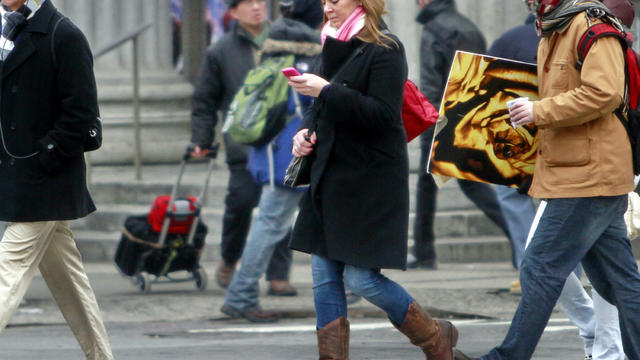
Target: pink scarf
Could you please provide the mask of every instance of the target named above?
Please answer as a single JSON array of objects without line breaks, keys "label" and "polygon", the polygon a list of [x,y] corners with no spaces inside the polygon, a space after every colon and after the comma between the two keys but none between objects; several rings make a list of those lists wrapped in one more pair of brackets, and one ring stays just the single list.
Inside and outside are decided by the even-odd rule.
[{"label": "pink scarf", "polygon": [[321,35],[322,45],[325,41],[328,36],[329,36],[341,41],[348,41],[359,33],[364,28],[365,12],[363,7],[359,5],[351,14],[340,27],[339,29],[336,29],[330,25],[330,21],[327,21],[322,30]]}]

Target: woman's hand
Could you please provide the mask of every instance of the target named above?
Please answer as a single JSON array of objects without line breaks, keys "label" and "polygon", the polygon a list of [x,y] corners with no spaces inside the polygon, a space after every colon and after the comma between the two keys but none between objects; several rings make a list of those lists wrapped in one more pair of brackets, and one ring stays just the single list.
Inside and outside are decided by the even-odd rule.
[{"label": "woman's hand", "polygon": [[288,84],[296,91],[303,95],[315,97],[318,97],[321,91],[329,82],[321,77],[310,73],[306,73],[299,76],[294,76],[290,78]]},{"label": "woman's hand", "polygon": [[313,145],[316,143],[317,139],[315,132],[312,133],[311,136],[308,136],[308,129],[301,129],[293,138],[293,143],[292,154],[296,157],[303,157],[308,155],[313,152]]},{"label": "woman's hand", "polygon": [[533,102],[529,101],[522,101],[513,105],[511,109],[510,114],[511,123],[517,126],[529,124],[534,122]]}]

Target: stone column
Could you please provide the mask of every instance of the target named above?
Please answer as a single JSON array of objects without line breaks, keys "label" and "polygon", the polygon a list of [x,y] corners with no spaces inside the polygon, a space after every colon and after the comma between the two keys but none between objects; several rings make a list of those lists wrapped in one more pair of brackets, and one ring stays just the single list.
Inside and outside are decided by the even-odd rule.
[{"label": "stone column", "polygon": [[[119,38],[147,23],[154,24],[139,37],[138,50],[140,74],[141,117],[142,123],[142,163],[163,162],[174,162],[179,159],[189,138],[189,101],[193,88],[172,66],[172,29],[170,9],[170,0],[52,0],[58,9],[67,16],[83,31],[95,53],[110,45]],[[101,113],[103,120],[104,141],[101,149],[89,155],[93,164],[131,164],[133,157],[133,112],[132,108],[133,78],[132,72],[133,56],[132,44],[130,41],[95,60],[95,68]]]}]

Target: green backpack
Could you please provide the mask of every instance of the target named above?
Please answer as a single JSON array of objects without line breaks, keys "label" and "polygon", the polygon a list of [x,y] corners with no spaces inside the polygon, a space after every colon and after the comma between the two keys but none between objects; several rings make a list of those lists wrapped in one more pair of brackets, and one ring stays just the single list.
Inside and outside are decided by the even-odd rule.
[{"label": "green backpack", "polygon": [[287,78],[281,73],[281,69],[292,66],[294,62],[294,54],[286,56],[270,57],[264,60],[247,74],[243,85],[236,94],[230,106],[222,129],[223,133],[229,133],[234,140],[239,143],[254,146],[262,146],[268,144],[287,124],[287,108],[289,87]]}]

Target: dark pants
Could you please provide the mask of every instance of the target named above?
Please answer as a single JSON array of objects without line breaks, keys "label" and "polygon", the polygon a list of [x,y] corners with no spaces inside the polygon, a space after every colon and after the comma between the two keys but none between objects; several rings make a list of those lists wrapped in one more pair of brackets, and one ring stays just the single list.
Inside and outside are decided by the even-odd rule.
[{"label": "dark pants", "polygon": [[[436,256],[434,242],[435,242],[434,225],[436,206],[437,187],[431,175],[426,172],[426,167],[429,155],[434,128],[433,126],[421,136],[421,154],[417,193],[416,215],[414,223],[414,243],[413,254],[418,261],[429,260],[435,260]],[[458,180],[459,185],[464,194],[498,226],[506,235],[513,247],[511,237],[494,189],[488,184],[472,181]],[[511,256],[515,268],[515,256]]]},{"label": "dark pants", "polygon": [[633,256],[630,242],[626,235],[626,227],[623,216],[627,206],[627,195],[608,197],[550,199],[526,253],[519,273],[522,287],[522,297],[507,334],[502,344],[481,359],[512,359],[523,360],[530,359],[549,319],[568,275],[581,263],[594,288],[605,300],[618,307],[623,346],[626,356],[631,360],[640,360],[640,276],[636,262]]},{"label": "dark pants", "polygon": [[[250,173],[245,169],[230,169],[230,173],[225,204],[225,210],[223,218],[221,249],[223,260],[230,265],[235,265],[242,255],[251,223],[253,210],[259,202],[262,187],[255,183]],[[266,274],[267,281],[276,280],[288,280],[292,259],[292,252],[289,248],[290,232],[278,243],[270,261]]]}]

